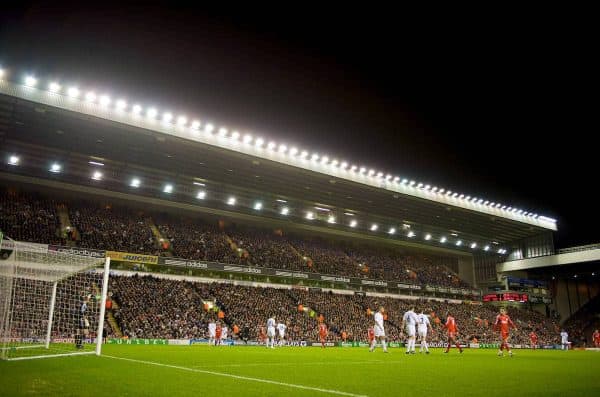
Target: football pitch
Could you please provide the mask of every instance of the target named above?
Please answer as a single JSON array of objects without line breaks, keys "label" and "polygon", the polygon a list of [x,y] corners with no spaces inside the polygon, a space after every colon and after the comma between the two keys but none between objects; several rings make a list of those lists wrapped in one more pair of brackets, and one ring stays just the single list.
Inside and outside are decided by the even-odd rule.
[{"label": "football pitch", "polygon": [[431,354],[404,355],[404,348],[394,348],[386,355],[379,348],[371,354],[366,348],[317,348],[287,347],[272,349],[261,347],[231,346],[211,347],[204,345],[180,346],[104,345],[103,356],[76,356],[5,362],[0,362],[0,396],[40,395],[61,396],[224,396],[428,396],[587,396],[600,395],[600,352],[589,351],[515,350],[515,357],[498,357],[494,349],[466,350],[462,355],[455,349],[444,355],[441,349],[433,349]]}]

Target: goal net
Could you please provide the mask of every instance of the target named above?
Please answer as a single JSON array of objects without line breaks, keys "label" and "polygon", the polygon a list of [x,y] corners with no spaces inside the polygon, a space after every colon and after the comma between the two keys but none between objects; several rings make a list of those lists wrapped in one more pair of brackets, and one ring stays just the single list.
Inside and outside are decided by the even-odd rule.
[{"label": "goal net", "polygon": [[57,251],[48,250],[48,246],[4,239],[0,241],[3,254],[0,258],[0,359],[16,360],[51,357],[62,355],[100,354],[104,325],[104,315],[110,263],[110,259],[85,257]]}]

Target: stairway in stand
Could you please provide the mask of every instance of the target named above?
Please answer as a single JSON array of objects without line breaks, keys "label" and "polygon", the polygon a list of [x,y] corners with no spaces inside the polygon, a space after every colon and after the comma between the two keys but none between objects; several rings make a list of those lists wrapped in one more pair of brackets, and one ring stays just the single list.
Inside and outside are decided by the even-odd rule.
[{"label": "stairway in stand", "polygon": [[[164,256],[173,257],[172,247],[169,241],[163,236],[158,228],[155,224],[152,218],[146,218],[145,221],[146,225],[150,228],[153,235],[156,243],[163,253]],[[168,244],[167,249],[163,251],[163,245],[166,241]]]},{"label": "stairway in stand", "polygon": [[57,213],[59,218],[60,226],[60,230],[61,236],[66,240],[66,245],[71,247],[76,246],[76,242],[80,240],[80,235],[77,229],[71,224],[69,214],[68,207],[64,204],[59,204],[57,207]]}]

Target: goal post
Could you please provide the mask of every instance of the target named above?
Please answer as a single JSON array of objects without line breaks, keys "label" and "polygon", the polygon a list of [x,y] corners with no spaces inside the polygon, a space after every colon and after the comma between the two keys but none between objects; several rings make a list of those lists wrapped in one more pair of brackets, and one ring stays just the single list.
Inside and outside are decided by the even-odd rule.
[{"label": "goal post", "polygon": [[77,255],[59,251],[49,250],[47,245],[22,242],[5,239],[2,243],[2,249],[10,254],[4,259],[0,259],[0,359],[9,360],[18,360],[69,355],[92,354],[100,355],[103,339],[105,304],[107,295],[110,266],[110,258],[97,258]]}]

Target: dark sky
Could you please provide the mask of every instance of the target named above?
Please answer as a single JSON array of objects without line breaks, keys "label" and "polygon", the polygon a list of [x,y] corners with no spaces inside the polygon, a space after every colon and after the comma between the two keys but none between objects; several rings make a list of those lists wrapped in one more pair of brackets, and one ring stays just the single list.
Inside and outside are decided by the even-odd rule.
[{"label": "dark sky", "polygon": [[597,110],[597,65],[594,60],[593,24],[575,13],[514,10],[452,10],[456,16],[443,10],[437,15],[397,9],[346,9],[296,8],[282,3],[279,9],[235,8],[235,14],[206,9],[129,6],[112,9],[81,10],[53,5],[23,5],[0,13],[0,66],[103,90],[167,110],[208,117],[215,122],[357,162],[385,171],[557,218],[560,232],[555,235],[557,247],[600,242],[595,186],[598,180],[596,163],[598,123],[592,116]]}]

